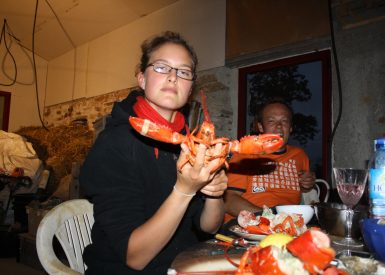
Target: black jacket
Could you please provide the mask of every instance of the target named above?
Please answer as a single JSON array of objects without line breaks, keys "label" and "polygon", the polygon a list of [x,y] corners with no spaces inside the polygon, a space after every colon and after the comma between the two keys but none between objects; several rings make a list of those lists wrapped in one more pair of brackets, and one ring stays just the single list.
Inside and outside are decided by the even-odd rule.
[{"label": "black jacket", "polygon": [[[133,92],[122,102],[115,103],[110,117],[107,122],[105,129],[100,133],[89,153],[81,169],[80,176],[80,186],[84,195],[94,204],[94,211],[95,223],[92,229],[92,244],[85,248],[84,259],[88,269],[86,273],[91,275],[104,274],[108,275],[127,274],[166,274],[171,263],[177,254],[198,241],[195,231],[199,230],[199,220],[203,205],[202,197],[195,196],[191,202],[185,215],[173,237],[163,250],[141,271],[131,269],[125,264],[128,239],[133,230],[148,220],[158,209],[171,192],[176,180],[176,163],[180,150],[180,146],[161,143],[140,135],[134,131],[128,121],[130,115],[135,116],[132,107],[139,92]],[[154,147],[159,149],[158,159],[155,155]]]}]

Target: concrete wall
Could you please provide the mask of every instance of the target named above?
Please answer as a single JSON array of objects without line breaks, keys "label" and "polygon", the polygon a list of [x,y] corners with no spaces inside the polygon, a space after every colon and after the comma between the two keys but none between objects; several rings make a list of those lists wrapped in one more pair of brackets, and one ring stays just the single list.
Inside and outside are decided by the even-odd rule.
[{"label": "concrete wall", "polygon": [[[373,140],[378,137],[382,137],[385,133],[385,87],[384,83],[385,77],[385,21],[368,24],[355,28],[344,30],[336,27],[336,45],[340,71],[342,91],[342,114],[340,122],[335,134],[334,145],[334,166],[351,166],[364,167],[366,162],[370,157],[373,150]],[[334,68],[333,87],[333,116],[335,120],[339,111],[339,101],[336,71]]]}]

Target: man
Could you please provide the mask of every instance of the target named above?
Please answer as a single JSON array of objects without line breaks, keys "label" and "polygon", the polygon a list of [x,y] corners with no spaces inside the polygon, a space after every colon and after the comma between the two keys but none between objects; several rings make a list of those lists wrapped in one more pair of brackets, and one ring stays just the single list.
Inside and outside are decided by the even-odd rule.
[{"label": "man", "polygon": [[259,156],[248,156],[237,154],[233,155],[230,162],[230,168],[228,172],[228,186],[225,196],[225,207],[226,211],[225,222],[237,216],[241,210],[248,210],[252,212],[261,211],[263,206],[273,207],[277,205],[292,204],[301,204],[301,192],[309,192],[313,187],[315,183],[315,177],[314,173],[309,171],[309,159],[304,150],[298,147],[292,146],[287,144],[292,128],[292,121],[293,113],[290,107],[281,100],[274,100],[265,104],[259,111],[256,117],[256,125],[260,133],[271,133],[280,134],[284,140],[284,144],[276,153]]}]

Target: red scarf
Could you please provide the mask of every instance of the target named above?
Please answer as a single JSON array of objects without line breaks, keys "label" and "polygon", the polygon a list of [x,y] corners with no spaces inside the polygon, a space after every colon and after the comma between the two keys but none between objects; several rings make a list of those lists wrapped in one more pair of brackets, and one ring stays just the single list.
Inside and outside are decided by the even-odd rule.
[{"label": "red scarf", "polygon": [[[178,112],[176,113],[175,117],[174,122],[170,122],[164,118],[141,96],[136,97],[137,101],[134,105],[133,109],[138,117],[140,118],[147,119],[159,125],[165,126],[169,127],[172,131],[176,132],[180,132],[185,126],[185,119],[182,113]],[[154,148],[156,158],[158,158],[158,148]]]},{"label": "red scarf", "polygon": [[159,125],[165,126],[169,127],[172,131],[176,132],[180,132],[183,128],[185,125],[185,119],[183,115],[179,112],[177,112],[175,117],[174,122],[170,122],[164,118],[141,96],[136,97],[137,101],[134,105],[133,109],[139,118],[147,119]]}]

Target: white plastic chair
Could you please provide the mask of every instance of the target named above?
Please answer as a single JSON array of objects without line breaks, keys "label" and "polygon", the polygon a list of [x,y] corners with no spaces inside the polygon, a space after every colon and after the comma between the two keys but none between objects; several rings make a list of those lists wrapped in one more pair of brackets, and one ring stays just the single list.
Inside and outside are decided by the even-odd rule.
[{"label": "white plastic chair", "polygon": [[321,203],[322,202],[327,202],[329,198],[330,191],[330,187],[327,181],[326,181],[322,179],[316,179],[315,189],[316,189],[318,197]]},{"label": "white plastic chair", "polygon": [[[88,201],[84,199],[76,199],[63,202],[55,207],[46,214],[39,225],[36,237],[36,247],[39,259],[42,265],[48,274],[84,274],[86,267],[83,261],[82,253],[85,247],[91,243],[91,229],[94,223],[93,210],[93,205]],[[64,251],[70,266],[65,265],[55,254],[53,246],[53,239],[55,235]]]}]

